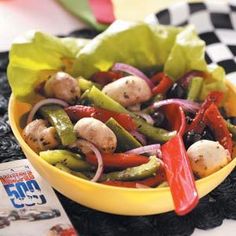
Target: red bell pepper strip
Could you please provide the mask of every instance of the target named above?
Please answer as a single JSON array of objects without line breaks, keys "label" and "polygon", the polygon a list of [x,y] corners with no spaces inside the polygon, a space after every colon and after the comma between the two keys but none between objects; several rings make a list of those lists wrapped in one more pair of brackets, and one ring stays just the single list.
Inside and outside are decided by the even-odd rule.
[{"label": "red bell pepper strip", "polygon": [[[185,129],[185,116],[183,111],[181,107],[178,107],[179,112],[175,113],[175,120],[181,120],[177,123],[177,122],[172,123],[176,126],[175,129],[179,123],[179,126],[177,135],[164,144],[163,144],[161,148],[162,152],[162,156],[166,172],[167,180],[169,184],[175,206],[175,210],[178,215],[184,215],[191,211],[197,204],[199,200],[198,195],[196,188],[194,179],[190,164],[183,141],[182,136]],[[173,119],[173,113],[172,115],[172,121]],[[170,108],[173,109],[173,107]]]},{"label": "red bell pepper strip", "polygon": [[163,94],[167,92],[173,84],[174,83],[172,79],[167,76],[167,75],[162,72],[161,72],[159,73],[158,73],[151,78],[151,80],[155,85],[158,81],[158,84],[152,89],[152,93],[155,95],[158,94]]},{"label": "red bell pepper strip", "polygon": [[85,117],[92,117],[101,121],[105,123],[106,122],[112,117],[113,118],[124,128],[129,131],[132,131],[136,129],[136,125],[135,123],[129,114],[113,112],[114,111],[110,111],[100,108],[91,107],[80,105],[74,105],[76,106],[72,106],[65,108],[65,110],[71,119],[75,121]]},{"label": "red bell pepper strip", "polygon": [[96,72],[93,76],[92,74],[91,80],[97,83],[98,83],[103,86],[116,80],[124,76],[122,72],[112,71],[98,71],[100,72]]},{"label": "red bell pepper strip", "polygon": [[[137,166],[147,163],[150,160],[146,157],[141,155],[134,154],[118,153],[102,153],[102,155],[103,163],[104,167],[110,167],[125,168]],[[95,155],[93,154],[87,154],[86,157],[87,162],[88,162],[93,165],[97,165],[97,159]]]},{"label": "red bell pepper strip", "polygon": [[102,184],[114,186],[120,187],[137,188],[139,184],[142,185],[150,187],[154,187],[157,186],[163,182],[166,181],[166,177],[164,169],[162,168],[157,171],[155,176],[147,178],[143,180],[135,181],[118,181],[112,180],[101,182]]},{"label": "red bell pepper strip", "polygon": [[214,103],[214,104],[219,105],[223,99],[224,95],[224,93],[219,91],[214,91],[210,93],[202,104],[200,108],[192,122],[186,129],[186,132],[190,131],[194,131],[196,133],[202,133],[205,127],[205,125],[203,121],[203,117],[205,112],[210,105]]},{"label": "red bell pepper strip", "polygon": [[[180,115],[179,107],[175,104],[169,104],[168,106],[164,106],[162,109],[168,121],[168,123],[170,127],[168,127],[169,129],[176,130],[179,134],[183,135],[185,131],[186,125],[185,115],[181,113]],[[178,115],[179,119],[173,119],[173,115],[174,117],[177,113]]]},{"label": "red bell pepper strip", "polygon": [[228,130],[227,125],[224,119],[220,113],[216,105],[213,102],[205,112],[204,117],[204,121],[209,128],[211,129],[214,134],[215,137],[224,148],[228,150],[231,155],[233,146],[232,138],[230,133]]}]

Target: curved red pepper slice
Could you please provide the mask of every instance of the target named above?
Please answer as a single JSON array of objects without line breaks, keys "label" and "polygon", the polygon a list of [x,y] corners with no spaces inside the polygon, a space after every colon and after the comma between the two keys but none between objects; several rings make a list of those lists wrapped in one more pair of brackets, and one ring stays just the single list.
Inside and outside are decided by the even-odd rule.
[{"label": "curved red pepper slice", "polygon": [[91,107],[80,105],[76,105],[65,108],[65,110],[71,119],[75,121],[85,117],[92,117],[101,121],[105,123],[107,121],[112,117],[113,118],[124,128],[129,131],[132,131],[136,129],[136,125],[133,120],[131,116],[129,114],[113,112],[114,111],[110,111],[100,108]]},{"label": "curved red pepper slice", "polygon": [[[134,154],[120,153],[102,153],[102,155],[104,167],[112,167],[125,168],[137,166],[147,163],[150,160],[146,157],[141,155]],[[97,165],[97,159],[95,155],[93,154],[87,154],[86,157],[86,159],[90,164]]]},{"label": "curved red pepper slice", "polygon": [[151,80],[155,85],[158,81],[158,84],[152,89],[152,93],[155,95],[158,94],[163,94],[167,92],[173,84],[174,83],[172,79],[167,76],[167,75],[162,72],[161,72],[159,73],[158,73],[151,78]]},{"label": "curved red pepper slice", "polygon": [[186,132],[190,131],[194,131],[196,133],[202,133],[205,127],[205,123],[203,121],[203,117],[205,112],[210,105],[214,103],[214,104],[219,105],[222,100],[223,100],[224,94],[223,92],[218,91],[214,91],[210,93],[202,104],[201,107],[197,113],[191,124],[186,128]]},{"label": "curved red pepper slice", "polygon": [[92,75],[91,80],[98,83],[103,86],[116,80],[124,76],[123,72],[111,71],[99,71]]},{"label": "curved red pepper slice", "polygon": [[205,112],[204,117],[204,121],[206,124],[211,129],[214,134],[215,137],[224,148],[228,150],[231,155],[232,153],[233,145],[232,138],[229,131],[228,130],[226,123],[224,119],[220,113],[216,105],[213,102]]},{"label": "curved red pepper slice", "polygon": [[[175,207],[175,210],[178,215],[184,215],[191,211],[197,204],[199,200],[198,195],[196,188],[194,179],[190,164],[183,141],[182,136],[185,131],[185,115],[181,107],[175,105],[171,105],[168,110],[168,105],[166,109],[166,114],[169,119],[172,123],[173,128],[178,130],[177,135],[167,142],[161,146],[163,161],[165,165],[165,169],[167,178],[170,188]],[[168,117],[172,113],[172,118]],[[173,120],[173,116],[175,117]]]}]

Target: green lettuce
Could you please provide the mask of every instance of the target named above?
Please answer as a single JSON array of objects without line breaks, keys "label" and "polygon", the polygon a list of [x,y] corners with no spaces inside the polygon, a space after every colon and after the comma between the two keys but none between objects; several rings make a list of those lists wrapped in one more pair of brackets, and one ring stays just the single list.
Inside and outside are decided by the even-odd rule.
[{"label": "green lettuce", "polygon": [[193,70],[206,71],[207,65],[205,59],[205,42],[200,39],[196,33],[193,26],[190,25],[177,35],[175,42],[164,66],[164,70],[166,74],[168,74],[171,78],[175,80],[179,78],[184,74],[189,71]]},{"label": "green lettuce", "polygon": [[79,40],[71,38],[65,38],[61,39],[56,37],[39,32],[36,32],[30,37],[27,36],[23,37],[24,42],[14,43],[11,48],[9,56],[10,60],[7,71],[9,83],[12,89],[13,93],[16,98],[20,100],[30,102],[28,101],[34,102],[36,98],[35,88],[48,78],[49,76],[57,71],[65,71],[70,73],[77,53],[87,42],[86,40]]},{"label": "green lettuce", "polygon": [[132,65],[141,69],[145,69],[149,67],[164,66],[164,70],[174,81],[186,72],[190,70],[206,70],[206,63],[204,57],[205,43],[199,38],[194,30],[193,26],[189,26],[185,28],[157,25],[152,25],[144,23],[133,23],[118,21],[112,25],[103,33],[98,36],[84,47],[78,54],[74,67],[73,75],[81,75],[88,79],[91,75],[97,71],[102,70],[106,71],[116,62],[122,62]]},{"label": "green lettuce", "polygon": [[206,71],[210,74],[209,78],[204,81],[200,95],[202,101],[210,91],[215,90],[225,91],[225,87],[224,80],[225,76],[223,68],[217,67],[208,67],[205,60],[205,42],[198,37],[193,26],[180,27],[153,25],[142,22],[132,22],[116,21],[106,30],[92,40],[85,40],[69,38],[61,39],[38,32],[31,37],[28,42],[13,44],[10,53],[10,63],[8,67],[8,78],[13,92],[17,99],[34,102],[36,98],[35,89],[53,73],[57,71],[65,71],[76,77],[82,76],[88,80],[96,71],[105,71],[109,69],[117,62],[121,62],[129,64],[145,71],[151,68],[164,68],[164,72],[167,74],[175,81],[187,72],[194,70]]}]

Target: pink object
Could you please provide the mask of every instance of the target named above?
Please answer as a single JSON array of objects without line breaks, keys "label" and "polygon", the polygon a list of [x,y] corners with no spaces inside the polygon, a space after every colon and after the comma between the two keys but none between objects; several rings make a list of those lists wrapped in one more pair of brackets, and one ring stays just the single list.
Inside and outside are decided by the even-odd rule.
[{"label": "pink object", "polygon": [[112,1],[110,0],[89,0],[89,4],[94,15],[97,21],[97,22],[105,24],[109,24],[113,22],[115,20],[115,16],[114,15]]}]

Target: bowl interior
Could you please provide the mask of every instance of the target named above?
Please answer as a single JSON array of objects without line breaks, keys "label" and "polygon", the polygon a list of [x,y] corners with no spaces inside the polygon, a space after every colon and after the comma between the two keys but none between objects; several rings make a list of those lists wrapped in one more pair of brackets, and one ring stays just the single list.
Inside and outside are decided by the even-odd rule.
[{"label": "bowl interior", "polygon": [[[10,124],[14,134],[26,156],[37,171],[57,190],[69,198],[81,204],[94,209],[115,214],[130,215],[145,215],[163,213],[174,209],[173,203],[169,187],[146,189],[133,189],[108,186],[84,180],[64,172],[52,166],[42,159],[26,144],[21,135],[22,131],[22,119],[31,107],[29,104],[23,103],[15,99],[12,95],[9,102],[9,116]],[[230,173],[236,165],[236,157],[225,167],[211,175],[202,179],[196,181],[196,184],[199,196],[202,197],[206,195],[222,182]],[[228,92],[225,101],[225,107],[231,116],[236,116],[236,109],[234,105],[236,102],[236,89],[231,83],[227,82]]]}]

